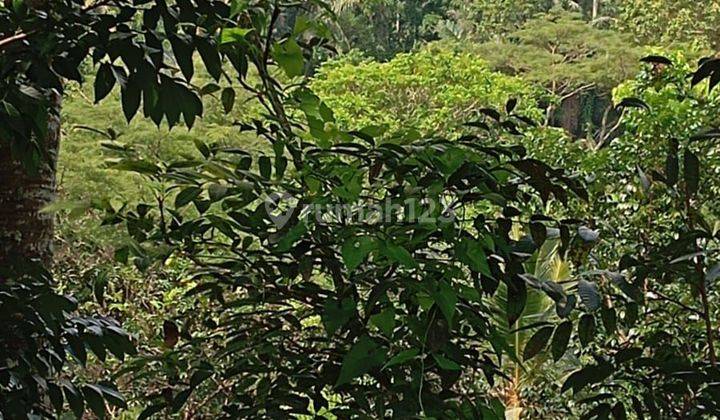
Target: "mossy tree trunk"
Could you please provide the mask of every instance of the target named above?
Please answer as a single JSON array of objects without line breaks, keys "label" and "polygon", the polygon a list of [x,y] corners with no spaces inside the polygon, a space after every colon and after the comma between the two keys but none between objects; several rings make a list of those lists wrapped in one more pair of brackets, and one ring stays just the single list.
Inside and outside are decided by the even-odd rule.
[{"label": "mossy tree trunk", "polygon": [[54,215],[41,210],[55,199],[56,189],[56,168],[60,136],[60,118],[61,94],[54,93],[50,99],[51,109],[49,113],[47,137],[40,142],[40,149],[43,153],[37,170],[31,171],[12,153],[9,142],[0,141],[0,267],[9,266],[22,259],[37,259],[49,266],[52,262],[53,246]]}]

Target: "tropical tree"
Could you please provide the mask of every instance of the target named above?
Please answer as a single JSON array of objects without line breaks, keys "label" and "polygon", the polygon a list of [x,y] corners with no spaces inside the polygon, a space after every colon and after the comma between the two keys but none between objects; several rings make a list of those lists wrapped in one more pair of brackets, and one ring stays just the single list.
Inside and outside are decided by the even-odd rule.
[{"label": "tropical tree", "polygon": [[541,117],[534,103],[539,92],[521,80],[491,71],[483,61],[468,53],[457,53],[448,49],[427,47],[417,52],[399,55],[385,63],[372,60],[347,56],[326,63],[318,69],[310,86],[332,109],[340,125],[357,128],[373,125],[383,127],[387,132],[386,138],[404,131],[414,130],[424,134],[437,134],[455,131],[465,123],[482,118],[481,110],[488,107],[501,108],[511,98],[518,100],[518,110],[532,118]]},{"label": "tropical tree", "polygon": [[[669,117],[681,112],[695,117],[681,124],[672,117],[666,120],[672,123],[662,138],[655,135],[647,151],[638,148],[632,155],[627,155],[630,144],[619,144],[628,161],[635,160],[636,202],[625,200],[633,208],[632,213],[652,222],[657,228],[639,233],[627,222],[618,223],[613,247],[627,242],[628,247],[622,246],[618,264],[610,268],[586,273],[598,279],[595,290],[604,296],[597,307],[602,323],[587,322],[597,334],[592,341],[585,340],[582,353],[595,361],[570,374],[563,386],[563,391],[572,389],[588,406],[589,414],[596,416],[621,415],[631,408],[639,416],[696,418],[714,415],[718,410],[716,340],[716,311],[713,303],[718,297],[713,285],[717,277],[717,213],[710,203],[714,200],[712,166],[706,166],[717,154],[717,129],[696,125],[703,120],[707,107],[713,109],[715,100],[695,86],[708,79],[711,92],[719,78],[720,65],[717,58],[704,59],[698,71],[690,73],[667,57],[651,56],[644,59],[653,67],[641,84],[652,107],[636,98],[632,101],[638,109],[628,114],[628,136],[635,142],[653,130],[663,130],[664,117],[645,125],[652,115]],[[704,122],[715,125],[718,121],[712,118]]]},{"label": "tropical tree", "polygon": [[[198,52],[209,74],[217,81],[226,76],[222,61],[226,59],[243,78],[251,61],[266,84],[248,90],[257,95],[282,118],[279,91],[269,89],[268,69],[274,63],[282,63],[290,76],[304,71],[303,50],[294,38],[275,31],[275,24],[285,16],[286,5],[278,2],[177,2],[169,5],[164,2],[141,3],[110,0],[87,4],[83,1],[45,2],[12,2],[0,7],[0,81],[3,93],[0,109],[0,172],[4,180],[0,185],[0,281],[3,321],[0,413],[12,418],[28,415],[52,416],[53,411],[63,411],[66,402],[79,418],[86,406],[103,418],[106,402],[125,405],[115,389],[104,385],[76,385],[62,378],[69,354],[84,365],[88,348],[101,361],[110,353],[120,359],[134,351],[128,337],[114,321],[102,317],[84,318],[75,315],[76,302],[68,296],[59,296],[52,288],[52,276],[47,269],[52,263],[53,216],[42,210],[54,200],[56,159],[59,149],[59,112],[65,79],[82,82],[81,65],[90,56],[96,69],[94,81],[96,103],[108,95],[115,85],[121,87],[122,107],[127,120],[131,120],[143,104],[143,114],[159,125],[164,119],[171,128],[182,120],[190,128],[203,111],[197,88],[191,84],[194,71],[193,53]],[[307,49],[323,45],[322,30],[321,35],[303,44]],[[237,43],[247,35],[252,44]],[[311,25],[305,25],[299,33],[306,34]],[[292,154],[295,149],[291,143],[286,148]],[[298,7],[316,7],[309,3]]]},{"label": "tropical tree", "polygon": [[338,0],[330,3],[338,18],[336,25],[337,31],[348,49],[357,49],[370,56],[383,60],[391,59],[395,54],[408,51],[425,42],[437,39],[436,22],[444,15],[446,7],[446,0],[380,0],[364,1]]},{"label": "tropical tree", "polygon": [[716,0],[709,0],[701,2],[684,0],[625,0],[618,2],[618,26],[623,30],[634,35],[641,42],[653,44],[695,44],[699,46],[715,48],[720,44],[720,34],[718,30],[718,17],[720,10],[720,3]]},{"label": "tropical tree", "polygon": [[[635,75],[638,70],[638,61],[641,57],[641,50],[633,45],[629,36],[612,30],[600,29],[584,21],[579,14],[553,12],[528,22],[506,40],[491,42],[468,48],[487,60],[491,68],[512,75],[522,76],[526,80],[536,83],[546,89],[549,98],[546,115],[546,123],[554,123],[576,137],[584,137],[588,123],[592,129],[598,127],[598,135],[606,136],[608,130],[617,120],[611,115],[613,106],[610,99],[612,89],[624,80]],[[591,137],[597,134],[592,130]]]},{"label": "tropical tree", "polygon": [[[464,384],[491,380],[502,373],[497,362],[506,352],[482,295],[493,295],[501,283],[507,287],[510,305],[504,323],[514,324],[525,308],[528,288],[543,290],[563,309],[573,300],[555,282],[524,278],[527,247],[509,234],[529,204],[555,199],[567,204],[573,193],[585,197],[578,181],[526,155],[523,147],[496,145],[499,133],[527,123],[527,118],[515,112],[516,101],[507,101],[504,112],[485,110],[488,120],[455,142],[436,136],[405,135],[390,143],[374,128],[344,131],[330,108],[298,78],[286,90],[278,80],[269,85],[288,95],[281,109],[267,108],[269,118],[241,124],[242,129],[267,138],[273,151],[258,157],[237,149],[197,142],[202,157],[146,166],[129,156],[120,164],[151,179],[169,180],[162,203],[143,203],[134,208],[107,208],[107,220],[124,221],[133,235],[124,252],[130,260],[188,258],[196,287],[188,293],[205,302],[203,315],[196,311],[168,322],[164,333],[170,349],[164,357],[141,358],[134,370],[140,375],[166,371],[167,384],[163,395],[153,395],[148,413],[180,410],[191,395],[209,382],[222,384],[222,393],[212,394],[204,406],[218,406],[232,417],[268,418],[307,415],[363,416],[503,418],[504,407],[484,392],[468,392]],[[575,220],[564,223],[537,214],[537,223],[560,229],[564,246],[583,231]],[[198,329],[193,319],[213,316],[209,329]]]}]

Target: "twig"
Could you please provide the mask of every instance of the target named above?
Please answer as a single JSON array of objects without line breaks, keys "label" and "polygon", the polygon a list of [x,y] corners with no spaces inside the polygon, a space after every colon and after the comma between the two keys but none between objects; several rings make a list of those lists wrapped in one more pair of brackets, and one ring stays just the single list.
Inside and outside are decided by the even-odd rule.
[{"label": "twig", "polygon": [[660,299],[655,300],[664,300],[672,303],[688,311],[692,312],[701,317],[705,317],[703,312],[689,306],[660,292],[653,290],[650,292],[658,296]]},{"label": "twig", "polygon": [[7,45],[17,41],[20,41],[25,39],[31,34],[35,32],[33,31],[29,32],[22,32],[4,39],[0,40],[0,49],[5,48]]}]

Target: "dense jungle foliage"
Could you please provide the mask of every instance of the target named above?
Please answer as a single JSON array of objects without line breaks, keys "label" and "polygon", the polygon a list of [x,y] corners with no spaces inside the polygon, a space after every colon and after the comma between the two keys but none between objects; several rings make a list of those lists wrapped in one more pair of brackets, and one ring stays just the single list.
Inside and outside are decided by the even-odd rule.
[{"label": "dense jungle foliage", "polygon": [[48,418],[489,419],[710,419],[720,417],[720,374],[716,352],[720,329],[720,119],[719,1],[641,0],[335,0],[13,0],[0,5],[0,419]]}]

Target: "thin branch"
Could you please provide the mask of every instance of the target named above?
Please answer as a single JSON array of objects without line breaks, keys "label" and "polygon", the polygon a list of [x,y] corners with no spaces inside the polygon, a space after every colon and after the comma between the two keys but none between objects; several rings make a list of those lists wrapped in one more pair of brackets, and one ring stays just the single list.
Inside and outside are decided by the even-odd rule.
[{"label": "thin branch", "polygon": [[22,32],[12,36],[0,40],[0,49],[4,49],[6,46],[15,42],[20,41],[25,39],[35,31],[30,31],[32,32]]},{"label": "thin branch", "polygon": [[652,299],[654,300],[663,301],[667,301],[672,303],[680,307],[685,310],[692,312],[701,317],[704,317],[704,313],[681,302],[662,293],[658,291],[652,290],[650,292],[658,296],[660,299]]}]

